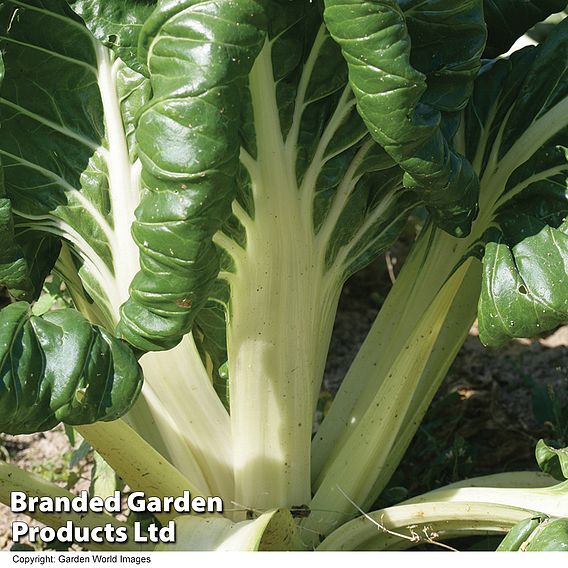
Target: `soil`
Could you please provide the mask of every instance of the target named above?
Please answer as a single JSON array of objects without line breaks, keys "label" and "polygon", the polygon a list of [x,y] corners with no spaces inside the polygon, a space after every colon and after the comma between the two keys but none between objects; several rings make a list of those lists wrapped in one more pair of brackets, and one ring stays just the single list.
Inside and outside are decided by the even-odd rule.
[{"label": "soil", "polygon": [[[491,472],[537,467],[533,455],[536,441],[541,437],[567,443],[568,428],[565,415],[555,416],[551,399],[567,392],[568,372],[568,327],[561,328],[547,338],[517,341],[498,351],[483,348],[478,340],[475,325],[458,355],[438,396],[395,476],[382,504],[389,504],[389,491],[393,491],[399,497],[414,494],[460,478]],[[348,282],[343,293],[332,339],[329,359],[324,380],[324,389],[333,395],[373,321],[405,254],[403,246],[390,252],[387,258],[374,263]],[[0,458],[45,476],[63,486],[69,478],[70,443],[61,427],[50,432],[28,436],[0,436]],[[0,504],[0,550],[10,548],[10,523],[17,518],[4,506]],[[80,476],[89,469],[84,463],[74,473]],[[88,486],[88,479],[81,479],[75,488]]]},{"label": "soil", "polygon": [[[69,467],[71,450],[71,446],[62,426],[49,432],[30,435],[10,436],[4,434],[0,435],[0,449],[2,453],[1,459],[5,460],[26,470],[42,476],[63,486],[67,483],[71,471]],[[8,507],[0,503],[0,551],[11,548],[10,533],[11,523],[18,520],[26,521],[34,526],[43,526],[25,515],[13,514]],[[81,479],[76,485],[76,489],[84,489],[88,487],[88,479]],[[78,473],[80,468],[73,468]]]}]

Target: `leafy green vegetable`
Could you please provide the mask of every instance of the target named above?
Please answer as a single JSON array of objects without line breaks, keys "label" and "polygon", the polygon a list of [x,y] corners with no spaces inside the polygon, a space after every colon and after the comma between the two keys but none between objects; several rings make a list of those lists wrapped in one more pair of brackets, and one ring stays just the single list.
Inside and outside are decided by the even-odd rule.
[{"label": "leafy green vegetable", "polygon": [[0,346],[0,430],[9,433],[29,433],[50,429],[62,421],[71,425],[114,420],[123,415],[134,403],[141,388],[142,376],[136,358],[126,345],[101,328],[90,325],[77,311],[70,309],[55,311],[40,317],[30,315],[28,303],[18,302],[0,310],[0,323],[2,330]]},{"label": "leafy green vegetable", "polygon": [[[136,110],[147,98],[146,83],[118,61],[112,63],[106,49],[96,42],[66,2],[33,0],[26,3],[5,1],[0,8],[0,28],[6,71],[0,94],[0,105],[3,133],[0,143],[0,155],[3,161],[6,193],[11,201],[17,243],[22,247],[39,236],[45,239],[48,235],[57,245],[63,238],[70,244],[72,257],[58,263],[58,269],[69,282],[78,271],[81,279],[79,286],[69,286],[75,298],[87,296],[86,304],[96,304],[95,320],[108,325],[117,320],[118,307],[128,296],[128,285],[138,266],[138,253],[131,241],[130,226],[139,197],[137,152],[129,137]],[[58,248],[55,254],[41,256],[51,261],[50,269],[57,258]]]},{"label": "leafy green vegetable", "polygon": [[[143,170],[143,195],[133,227],[134,237],[141,250],[141,270],[132,282],[131,297],[121,309],[122,321],[117,332],[138,348],[146,350],[172,347],[190,330],[194,316],[206,301],[210,287],[220,269],[212,238],[228,215],[235,190],[234,181],[238,163],[240,110],[234,95],[241,88],[262,44],[263,13],[256,1],[217,3],[187,0],[183,2],[162,2],[143,27],[140,42],[142,49],[140,56],[147,60],[153,96],[138,118],[137,138]],[[195,46],[205,39],[209,42],[207,51]]]},{"label": "leafy green vegetable", "polygon": [[557,552],[562,551],[568,551],[568,521],[565,519],[556,519],[545,517],[537,517],[523,521],[511,529],[511,530],[499,546],[497,550],[502,551],[513,551],[534,552],[553,551]]},{"label": "leafy green vegetable", "polygon": [[[358,109],[372,135],[406,172],[405,185],[416,188],[440,225],[458,236],[467,235],[476,212],[478,180],[468,161],[454,150],[448,138],[452,136],[451,116],[445,121],[442,113],[453,113],[463,109],[471,92],[472,84],[478,70],[485,39],[482,5],[480,1],[461,2],[459,10],[450,10],[451,2],[397,2],[393,0],[370,2],[326,0],[326,25],[340,45],[349,65],[350,81],[357,99]],[[415,34],[419,41],[411,41]]]},{"label": "leafy green vegetable", "polygon": [[536,459],[542,471],[561,481],[568,479],[568,448],[556,449],[547,445],[543,440],[540,440],[536,447]]},{"label": "leafy green vegetable", "polygon": [[[498,345],[513,337],[525,337],[551,330],[568,319],[568,291],[566,277],[568,266],[568,226],[565,220],[568,210],[565,194],[565,181],[568,168],[568,85],[557,77],[565,72],[568,55],[568,22],[563,21],[539,49],[526,49],[506,60],[487,64],[481,73],[468,115],[470,119],[468,146],[475,164],[481,169],[482,182],[487,188],[482,205],[492,226],[486,237],[488,242],[485,248],[483,286],[479,307],[479,322],[480,336],[483,342]],[[487,106],[488,98],[495,96],[491,106]]]},{"label": "leafy green vegetable", "polygon": [[[524,519],[568,517],[567,481],[553,486],[548,475],[524,473],[452,486],[349,523],[378,499],[405,451],[478,312],[481,341],[492,345],[550,329],[568,319],[566,190],[568,107],[568,22],[557,24],[541,45],[494,59],[540,19],[563,7],[554,0],[524,3],[433,0],[156,0],[6,0],[0,3],[0,46],[5,67],[0,92],[0,237],[0,285],[22,300],[0,311],[0,345],[4,349],[0,387],[0,430],[17,433],[49,429],[60,421],[79,425],[78,432],[131,488],[162,496],[189,489],[196,495],[219,495],[238,509],[223,517],[191,518],[176,546],[198,548],[402,548],[437,538],[508,530]],[[344,281],[392,245],[416,207],[427,216],[405,264],[315,436],[312,431],[338,301]],[[76,309],[53,310],[53,289],[37,300],[48,273],[60,276]],[[539,461],[548,472],[565,475],[562,452],[538,445]],[[0,466],[0,495],[4,500],[11,484],[37,486],[25,474]]]}]

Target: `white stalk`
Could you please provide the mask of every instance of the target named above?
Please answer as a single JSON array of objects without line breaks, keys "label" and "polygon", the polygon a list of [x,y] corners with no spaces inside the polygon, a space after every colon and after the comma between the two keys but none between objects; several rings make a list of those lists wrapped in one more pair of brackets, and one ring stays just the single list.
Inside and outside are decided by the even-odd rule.
[{"label": "white stalk", "polygon": [[445,502],[423,503],[396,506],[366,514],[345,524],[333,533],[317,549],[321,551],[362,550],[402,550],[425,543],[444,548],[449,548],[444,540],[459,537],[481,535],[504,534],[519,522],[535,514],[534,510],[483,502],[449,503]]},{"label": "white stalk", "polygon": [[300,129],[302,116],[307,104],[306,98],[308,86],[318,58],[321,49],[325,42],[327,32],[325,26],[322,24],[319,29],[306,62],[302,70],[302,75],[298,87],[295,103],[293,120],[286,145],[289,165],[293,167],[296,160],[296,150]]},{"label": "white stalk", "polygon": [[[192,480],[197,465],[213,494],[221,496],[228,503],[233,499],[232,444],[229,416],[219,399],[204,368],[192,338],[189,334],[177,347],[167,352],[146,354],[141,360],[147,386],[143,394],[157,428],[174,464]],[[135,414],[133,418],[134,424],[141,418]],[[161,417],[165,413],[167,419]],[[146,411],[142,416],[148,416]]]},{"label": "white stalk", "polygon": [[[493,143],[492,158],[481,179],[480,209],[489,213],[493,212],[497,201],[500,197],[508,180],[517,167],[530,159],[538,149],[543,147],[545,143],[549,140],[565,126],[565,118],[568,112],[568,97],[563,99],[551,108],[544,114],[535,119],[532,123],[516,141],[502,158],[497,162],[495,157],[499,154],[501,143],[501,136]],[[508,121],[510,110],[501,128],[502,131]]]},{"label": "white stalk", "polygon": [[568,517],[568,482],[563,482],[551,487],[533,487],[529,488],[509,487],[474,487],[450,486],[433,491],[405,502],[405,504],[413,504],[427,502],[437,502],[452,503],[467,502],[490,503],[533,510],[553,517]]},{"label": "white stalk", "polygon": [[[132,166],[117,91],[116,79],[118,68],[122,63],[118,59],[112,64],[109,49],[96,42],[96,48],[98,71],[98,83],[104,112],[105,126],[108,147],[107,157],[109,192],[112,208],[114,238],[111,243],[116,285],[121,304],[127,300],[130,282],[139,269],[139,254],[138,249],[131,235],[131,226],[135,219],[134,212],[140,197],[140,168]],[[115,306],[117,311],[120,306]]]},{"label": "white stalk", "polygon": [[[365,340],[340,387],[330,411],[324,420],[313,440],[313,475],[314,482],[324,468],[328,466],[331,453],[336,451],[350,439],[354,431],[392,369],[397,356],[401,353],[406,342],[456,266],[469,245],[468,239],[457,239],[430,227],[423,230]],[[450,249],[453,254],[443,254]]]},{"label": "white stalk", "polygon": [[244,160],[252,178],[255,207],[254,224],[243,218],[247,236],[246,255],[238,260],[237,269],[231,280],[231,302],[229,310],[228,337],[231,417],[234,445],[236,501],[246,507],[263,510],[273,507],[290,507],[307,503],[310,498],[310,444],[315,397],[320,385],[340,288],[334,275],[325,275],[322,250],[315,246],[311,217],[302,207],[293,164],[287,158],[287,147],[282,139],[271,60],[270,44],[267,44],[254,66],[250,82],[257,138],[258,158],[254,162],[247,156]]},{"label": "white stalk", "polygon": [[415,326],[398,353],[380,387],[368,401],[368,408],[351,425],[348,437],[331,451],[327,463],[314,483],[315,495],[310,505],[312,513],[302,526],[327,535],[349,515],[352,510],[344,496],[343,491],[358,503],[366,503],[376,479],[384,465],[403,425],[409,408],[432,351],[442,331],[445,321],[468,270],[469,260],[445,285]]}]

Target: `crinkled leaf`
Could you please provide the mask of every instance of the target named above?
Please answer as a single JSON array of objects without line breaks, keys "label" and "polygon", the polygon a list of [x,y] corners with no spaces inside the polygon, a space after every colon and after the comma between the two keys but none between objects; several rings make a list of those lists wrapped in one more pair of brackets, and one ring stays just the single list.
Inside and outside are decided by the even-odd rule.
[{"label": "crinkled leaf", "polygon": [[[0,284],[8,289],[14,297],[24,299],[32,299],[34,295],[33,286],[29,274],[29,269],[22,250],[15,241],[14,223],[10,200],[5,197],[4,177],[3,170],[0,170],[0,240],[4,244],[0,252]],[[0,82],[4,77],[4,60],[0,52]]]},{"label": "crinkled leaf", "polygon": [[[568,225],[557,229],[546,225],[534,235],[528,236],[518,243],[512,246],[500,235],[486,245],[484,260],[484,275],[482,292],[479,305],[479,330],[481,340],[486,344],[499,345],[514,337],[530,337],[552,329],[568,319],[568,287],[566,281],[568,270]],[[528,225],[533,219],[520,218],[519,221]]]},{"label": "crinkled leaf", "polygon": [[460,3],[457,10],[455,3],[442,0],[425,2],[411,1],[398,3],[393,0],[362,2],[354,0],[326,0],[325,18],[328,29],[341,47],[348,64],[350,82],[356,96],[358,109],[374,139],[385,148],[405,172],[405,186],[417,189],[439,225],[453,234],[462,235],[468,233],[476,211],[478,180],[468,161],[455,151],[443,133],[443,113],[461,110],[467,103],[479,65],[485,39],[485,30],[481,1],[472,0]]},{"label": "crinkled leaf", "polygon": [[127,412],[135,401],[142,387],[142,373],[135,356],[128,346],[101,328],[90,324],[76,310],[68,309],[51,312],[42,317],[33,316],[27,303],[19,302],[2,309],[0,316],[0,431],[12,434],[26,434],[51,429],[60,422],[76,425],[115,420]]},{"label": "crinkled leaf", "polygon": [[568,479],[568,448],[556,449],[549,446],[541,439],[536,446],[536,457],[538,464],[542,471],[561,481]]},{"label": "crinkled leaf", "polygon": [[568,21],[564,21],[544,44],[535,49],[529,48],[513,55],[510,60],[500,60],[485,67],[477,83],[473,101],[467,113],[468,134],[466,139],[471,158],[482,173],[482,213],[486,222],[494,226],[486,233],[483,284],[479,307],[479,333],[484,344],[499,345],[514,337],[528,337],[551,330],[568,319],[568,233],[566,187],[568,135]]},{"label": "crinkled leaf", "polygon": [[137,210],[133,233],[141,252],[141,269],[131,285],[131,297],[121,310],[122,318],[118,332],[136,347],[146,350],[171,348],[189,331],[196,313],[203,307],[219,269],[219,262],[212,238],[230,214],[230,207],[234,194],[239,150],[240,102],[234,93],[242,88],[263,41],[264,12],[259,4],[253,1],[215,3],[194,0],[176,1],[162,1],[144,26],[141,35],[142,54],[146,54],[153,98],[140,114],[137,136],[143,169],[142,179],[144,194]]},{"label": "crinkled leaf", "polygon": [[499,545],[496,551],[501,551],[510,552],[519,551],[520,549],[535,530],[547,517],[535,517],[526,519],[513,526]]},{"label": "crinkled leaf", "polygon": [[[22,246],[35,235],[50,236],[55,242],[65,238],[77,262],[85,289],[101,308],[109,325],[118,319],[118,307],[127,298],[129,281],[138,269],[137,250],[130,236],[130,225],[140,196],[136,164],[137,152],[133,134],[136,113],[149,97],[149,85],[144,78],[118,60],[113,62],[111,52],[96,41],[79,17],[64,0],[27,0],[23,2],[9,0],[0,5],[0,37],[7,71],[0,92],[1,131],[0,154],[4,165],[6,193],[12,203],[16,235],[25,235]],[[74,271],[67,266],[66,277]]]},{"label": "crinkled leaf", "polygon": [[142,25],[155,8],[157,0],[69,0],[69,4],[82,18],[95,37],[108,47],[112,49],[126,64],[139,73],[145,73],[145,67],[138,57],[138,41]]}]

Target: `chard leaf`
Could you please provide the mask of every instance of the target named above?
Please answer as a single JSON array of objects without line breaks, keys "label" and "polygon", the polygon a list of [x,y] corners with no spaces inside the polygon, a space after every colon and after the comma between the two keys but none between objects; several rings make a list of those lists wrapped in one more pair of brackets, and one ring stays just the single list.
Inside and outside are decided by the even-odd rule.
[{"label": "chard leaf", "polygon": [[[304,242],[307,247],[313,235],[323,248],[324,270],[340,273],[337,279],[342,281],[385,249],[397,236],[409,213],[420,202],[416,194],[402,187],[402,171],[388,154],[373,141],[356,109],[356,101],[348,81],[347,65],[323,21],[323,2],[281,1],[268,3],[268,40],[259,59],[267,61],[268,72],[262,76],[254,69],[245,96],[245,124],[241,131],[242,148],[237,197],[240,213],[232,216],[222,229],[222,235],[246,251],[248,234],[259,233],[253,225],[261,225],[264,215],[287,216],[296,206],[295,199],[300,196],[303,209],[295,214],[299,221],[308,213],[314,231]],[[278,211],[267,212],[271,206],[261,205],[264,200],[272,200],[277,191],[283,197]],[[273,110],[277,113],[281,132],[265,132]],[[265,148],[275,142],[280,153],[269,155],[258,145],[260,139]],[[234,262],[225,260],[221,270],[235,272]],[[271,187],[273,177],[282,178],[284,188]],[[274,170],[263,172],[263,164],[273,164]]]},{"label": "chard leaf", "polygon": [[[15,241],[14,223],[10,199],[5,198],[4,175],[0,168],[0,238],[4,245],[0,252],[0,284],[8,289],[15,298],[24,299],[31,299],[35,296],[29,273],[29,268],[21,248]],[[3,80],[5,68],[3,58],[0,53],[0,81]]]},{"label": "chard leaf", "polygon": [[96,41],[80,19],[63,0],[4,1],[0,8],[0,38],[7,72],[0,91],[0,108],[3,134],[0,140],[0,156],[3,160],[6,196],[11,199],[16,237],[23,242],[50,236],[53,251],[58,241],[66,240],[76,262],[58,268],[69,279],[79,270],[83,285],[75,289],[91,304],[94,299],[101,311],[104,323],[111,328],[118,319],[118,309],[128,296],[128,284],[138,269],[137,249],[130,236],[130,226],[139,197],[139,187],[134,125],[136,113],[149,97],[149,87],[145,79],[118,60],[113,62],[111,52]]},{"label": "chard leaf", "polygon": [[543,472],[547,473],[559,481],[563,481],[568,479],[568,448],[556,449],[547,445],[544,440],[540,440],[536,447],[536,458],[539,466]]},{"label": "chard leaf", "polygon": [[488,35],[484,57],[492,58],[508,51],[518,38],[539,22],[545,19],[550,15],[564,10],[568,4],[565,0],[531,0],[519,2],[514,0],[484,0],[484,15],[487,23]]},{"label": "chard leaf", "polygon": [[522,550],[529,552],[568,552],[568,520],[564,518],[557,518],[555,519],[547,519],[543,521],[531,535]]},{"label": "chard leaf", "polygon": [[140,73],[146,73],[145,64],[138,59],[138,41],[142,25],[155,8],[157,0],[69,0],[69,3],[77,14],[82,18],[93,35],[106,46],[112,49],[118,57],[134,70]]},{"label": "chard leaf", "polygon": [[[15,231],[11,202],[6,196],[3,168],[0,172],[0,237],[4,245],[0,254],[0,284],[8,289],[12,296],[18,299],[25,300],[37,299],[41,293],[43,282],[55,263],[59,254],[60,246],[58,240],[48,235],[39,235],[25,231]],[[4,76],[4,62],[0,54],[0,84]]]},{"label": "chard leaf", "polygon": [[12,214],[10,199],[0,198],[0,238],[4,244],[0,252],[0,284],[8,289],[13,297],[20,299],[26,299],[31,300],[35,295],[29,272],[29,267],[22,249],[15,240],[14,222]]},{"label": "chard leaf", "polygon": [[485,38],[485,29],[481,0],[471,0],[458,4],[443,0],[397,2],[393,0],[377,0],[370,2],[355,0],[326,0],[325,21],[332,35],[341,47],[349,68],[349,79],[357,100],[357,107],[372,136],[405,171],[404,186],[416,189],[431,212],[437,224],[452,234],[462,236],[468,233],[477,211],[478,180],[468,161],[456,151],[444,135],[444,113],[450,113],[463,109],[467,103],[479,66]]},{"label": "chard leaf", "polygon": [[527,540],[539,525],[548,517],[543,516],[541,517],[536,517],[528,518],[513,526],[502,541],[496,551],[506,551],[510,552],[519,551],[520,548]]},{"label": "chard leaf", "polygon": [[41,317],[33,316],[26,302],[18,302],[0,310],[0,324],[2,331],[0,338],[0,431],[12,434],[26,434],[51,429],[61,421],[73,425],[116,420],[129,410],[139,394],[142,384],[142,373],[133,352],[123,343],[101,328],[90,324],[76,310],[68,309],[51,312]]},{"label": "chard leaf", "polygon": [[171,349],[190,330],[196,313],[203,307],[219,270],[219,263],[212,237],[228,217],[235,190],[239,145],[240,105],[235,93],[242,88],[263,40],[264,12],[256,1],[216,3],[192,0],[178,1],[160,1],[156,10],[145,23],[140,38],[141,54],[146,56],[153,97],[140,114],[137,135],[142,166],[143,197],[137,210],[132,232],[141,252],[141,270],[132,282],[131,297],[121,309],[122,319],[117,332],[141,350]]},{"label": "chard leaf", "polygon": [[540,47],[524,49],[507,60],[500,60],[485,66],[477,83],[472,103],[467,111],[467,147],[475,166],[481,173],[481,227],[492,227],[484,235],[486,245],[483,263],[484,274],[479,309],[479,333],[483,343],[497,346],[514,337],[528,337],[551,330],[568,319],[568,233],[566,189],[566,174],[568,170],[568,82],[566,78],[568,55],[568,21],[563,21]]},{"label": "chard leaf", "polygon": [[561,518],[551,518],[544,515],[529,518],[519,523],[512,528],[496,550],[501,551],[542,552],[544,551],[553,552],[568,551],[568,520]]}]

